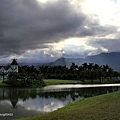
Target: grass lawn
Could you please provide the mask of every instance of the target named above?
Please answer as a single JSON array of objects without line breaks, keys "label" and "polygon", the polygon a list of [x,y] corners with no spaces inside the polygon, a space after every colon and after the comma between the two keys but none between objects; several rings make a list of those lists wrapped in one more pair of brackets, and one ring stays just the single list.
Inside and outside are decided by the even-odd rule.
[{"label": "grass lawn", "polygon": [[[52,79],[44,79],[44,82],[48,85],[52,85],[65,84],[73,84],[71,83],[76,84],[91,84],[91,81],[92,80],[84,80],[84,82],[83,82],[80,80],[66,80]],[[114,83],[114,79],[104,79],[102,84],[113,84]],[[97,80],[93,80],[93,83],[92,84],[100,84],[100,82],[97,78]]]},{"label": "grass lawn", "polygon": [[[83,82],[80,80],[67,80],[53,79],[44,79],[44,81],[46,84],[47,85],[54,85],[67,84],[91,84],[91,81],[92,80],[86,80]],[[112,83],[110,84],[114,83],[114,80],[112,79],[105,79],[104,81],[103,79],[103,84],[107,84]],[[4,81],[0,79],[0,87],[7,87],[11,86],[4,83],[1,82]],[[94,80],[94,82],[92,84],[99,84],[99,80]]]},{"label": "grass lawn", "polygon": [[79,101],[73,102],[62,108],[50,113],[48,113],[41,115],[33,117],[21,119],[19,120],[120,120],[120,92],[114,92],[116,93],[111,93],[94,97],[87,98],[81,101]]},{"label": "grass lawn", "polygon": [[48,85],[52,85],[63,84],[67,84],[74,83],[72,84],[77,83],[83,84],[82,83],[82,81],[78,80],[66,80],[52,79],[44,79],[44,82]]},{"label": "grass lawn", "polygon": [[1,82],[4,81],[0,79],[0,87],[8,87],[11,86],[4,83]]}]

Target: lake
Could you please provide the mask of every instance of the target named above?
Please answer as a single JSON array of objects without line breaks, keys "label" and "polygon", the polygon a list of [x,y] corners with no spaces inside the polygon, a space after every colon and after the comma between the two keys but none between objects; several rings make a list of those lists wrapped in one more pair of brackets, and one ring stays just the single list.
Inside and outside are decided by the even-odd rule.
[{"label": "lake", "polygon": [[[40,88],[29,89],[25,88],[26,89],[20,88],[0,88],[0,119],[5,120],[10,120],[18,118],[27,117],[28,117],[53,111],[58,109],[59,108],[63,107],[69,103],[76,100],[82,100],[87,97],[90,97],[102,94],[105,94],[117,91],[120,91],[120,84],[116,84],[92,85],[83,85],[79,84],[73,85],[69,84],[71,85],[51,85],[40,89]],[[4,116],[4,117],[2,116],[3,114]]]}]

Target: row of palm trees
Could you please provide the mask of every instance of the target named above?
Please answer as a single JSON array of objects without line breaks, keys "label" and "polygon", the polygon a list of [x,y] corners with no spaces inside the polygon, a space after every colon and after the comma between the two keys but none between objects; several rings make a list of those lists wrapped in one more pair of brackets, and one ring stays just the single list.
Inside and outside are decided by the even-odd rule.
[{"label": "row of palm trees", "polygon": [[[10,74],[9,77],[10,80],[13,80],[13,78],[18,79],[24,81],[24,84],[28,85],[28,83],[32,83],[33,85],[33,82],[38,81],[34,84],[39,84],[37,83],[43,79],[41,78],[48,79],[54,79],[73,80],[82,80],[84,82],[86,80],[91,80],[91,82],[98,79],[100,82],[101,83],[102,83],[104,79],[109,78],[107,79],[118,78],[120,75],[120,73],[117,71],[113,70],[110,66],[106,64],[107,65],[100,65],[92,63],[83,63],[83,64],[79,66],[74,63],[72,63],[70,67],[58,65],[59,66],[41,66],[37,67],[33,66],[26,66],[28,65],[23,66],[19,66],[19,73],[17,73],[14,75]],[[36,80],[39,78],[39,81]]]},{"label": "row of palm trees", "polygon": [[90,63],[84,63],[80,66],[79,66],[74,63],[72,63],[70,67],[63,66],[57,65],[59,66],[40,66],[39,69],[40,73],[42,74],[44,78],[51,79],[49,78],[54,79],[82,79],[80,80],[89,79],[93,80],[95,79],[99,79],[101,83],[103,79],[106,78],[118,78],[116,77],[120,76],[119,72],[118,72],[114,70],[108,65],[103,65],[99,66],[98,64]]}]

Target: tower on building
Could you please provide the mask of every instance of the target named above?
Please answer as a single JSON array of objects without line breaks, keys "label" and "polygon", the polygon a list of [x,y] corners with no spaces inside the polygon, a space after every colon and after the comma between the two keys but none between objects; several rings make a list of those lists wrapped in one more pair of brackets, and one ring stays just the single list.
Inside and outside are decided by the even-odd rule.
[{"label": "tower on building", "polygon": [[18,72],[18,66],[17,59],[13,59],[10,65],[13,72]]}]

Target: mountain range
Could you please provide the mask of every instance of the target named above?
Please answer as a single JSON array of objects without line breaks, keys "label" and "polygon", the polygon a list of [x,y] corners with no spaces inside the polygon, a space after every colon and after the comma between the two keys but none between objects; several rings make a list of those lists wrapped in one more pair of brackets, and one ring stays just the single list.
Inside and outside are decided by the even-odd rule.
[{"label": "mountain range", "polygon": [[62,57],[53,62],[49,63],[19,63],[19,65],[27,65],[31,66],[32,65],[37,67],[40,66],[44,65],[51,66],[55,66],[60,65],[64,66],[66,65],[67,67],[71,66],[72,63],[76,63],[75,64],[80,66],[81,65],[86,62],[89,63],[95,63],[99,65],[103,65],[107,64],[112,68],[115,70],[120,71],[120,52],[111,52],[109,53],[101,53],[97,55],[88,56],[85,58],[68,58]]},{"label": "mountain range", "polygon": [[120,52],[111,52],[109,53],[101,53],[97,55],[89,56],[85,58],[63,58],[65,57],[60,58],[53,62],[48,64],[48,65],[52,66],[56,65],[60,65],[64,66],[65,65],[69,67],[72,63],[73,62],[77,65],[81,65],[86,62],[89,63],[95,63],[99,65],[103,65],[107,64],[112,68],[115,70],[120,71]]}]

